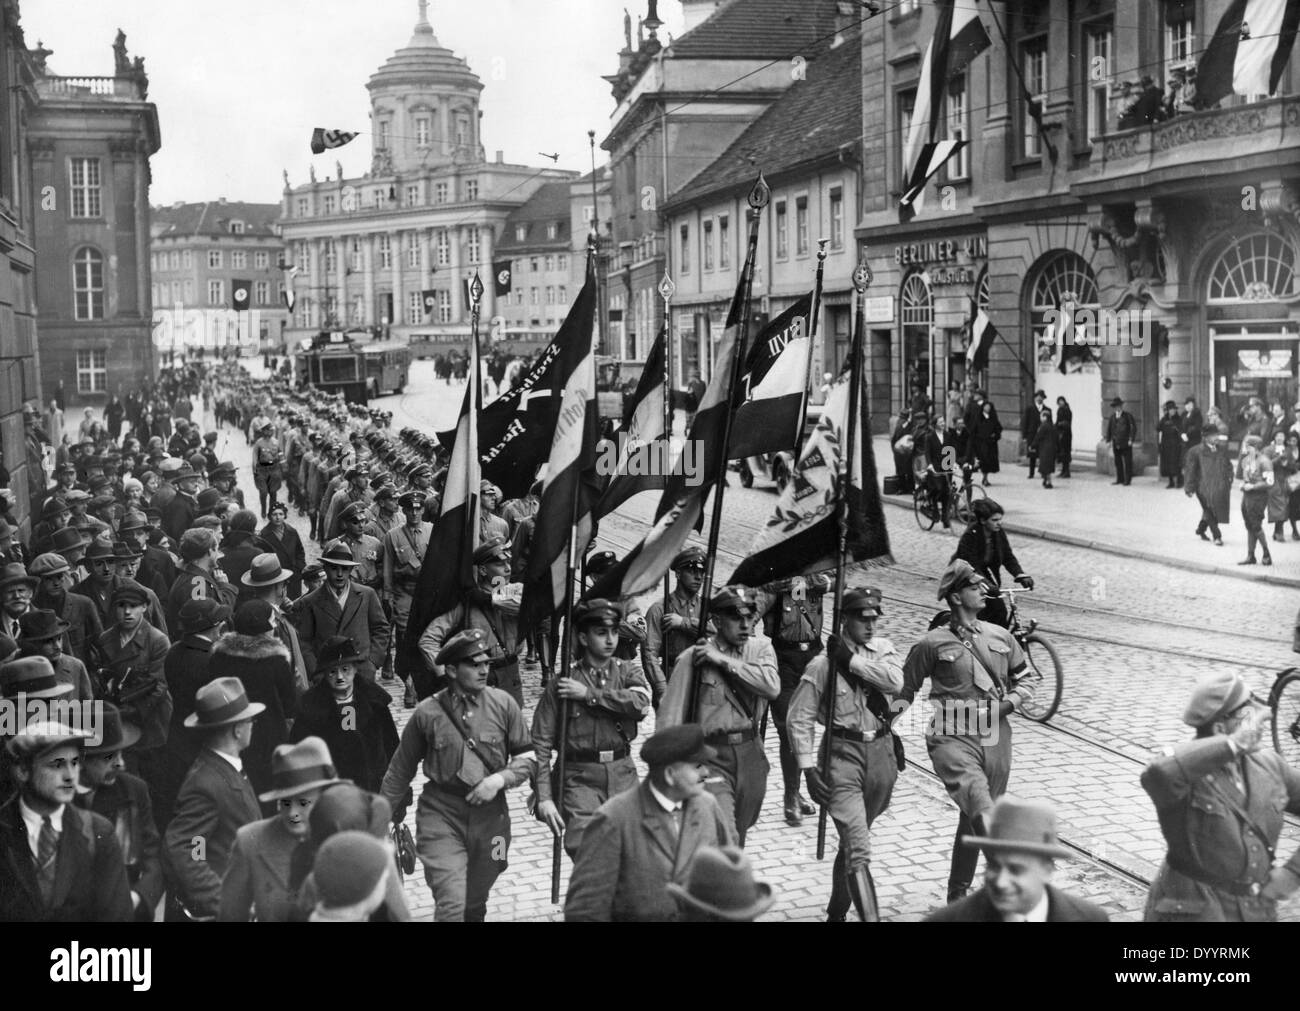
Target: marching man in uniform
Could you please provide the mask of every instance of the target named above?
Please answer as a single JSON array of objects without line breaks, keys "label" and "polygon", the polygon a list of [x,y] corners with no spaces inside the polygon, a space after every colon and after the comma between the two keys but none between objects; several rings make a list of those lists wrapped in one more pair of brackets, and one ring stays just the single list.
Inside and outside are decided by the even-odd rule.
[{"label": "marching man in uniform", "polygon": [[674,556],[671,566],[677,577],[677,586],[669,596],[666,611],[662,600],[657,599],[646,612],[647,638],[647,652],[652,664],[657,664],[662,677],[670,676],[681,653],[693,646],[701,634],[697,628],[700,609],[700,591],[706,566],[705,552],[698,547],[689,547]]},{"label": "marching man in uniform", "polygon": [[1270,722],[1268,708],[1239,676],[1226,672],[1204,676],[1196,685],[1182,720],[1197,730],[1196,739],[1170,748],[1142,772],[1141,783],[1154,802],[1168,849],[1167,857],[1151,888],[1144,917],[1147,921],[1272,921],[1277,919],[1276,903],[1300,889],[1300,851],[1292,855],[1285,865],[1273,867],[1274,851],[1283,826],[1283,811],[1300,814],[1300,773],[1263,743]]},{"label": "marching man in uniform", "polygon": [[[870,866],[870,825],[888,807],[898,772],[890,722],[889,699],[903,688],[903,671],[899,654],[889,639],[874,637],[875,623],[881,615],[881,590],[874,588],[846,589],[842,601],[842,636],[830,635],[826,651],[809,661],[790,701],[787,729],[796,761],[806,777],[811,796],[828,807],[840,840],[834,866],[828,920],[843,920],[851,897],[862,922],[879,921]],[[830,659],[837,662],[836,696],[833,725],[823,739],[823,746],[831,748],[829,782],[822,777],[814,741],[816,722],[823,722]]]},{"label": "marching man in uniform", "polygon": [[904,684],[898,698],[909,706],[926,678],[930,678],[933,720],[926,733],[927,746],[934,769],[961,812],[954,843],[948,889],[948,902],[964,897],[970,889],[978,862],[978,850],[962,845],[966,835],[988,836],[987,817],[997,799],[1006,792],[1011,769],[1012,724],[1005,718],[1032,695],[1032,686],[1016,677],[1026,669],[1026,658],[1013,636],[1003,627],[975,618],[985,603],[985,581],[965,560],[952,561],[939,579],[938,600],[947,602],[952,611],[948,623],[926,633],[913,647],[904,664]]},{"label": "marching man in uniform", "polygon": [[435,919],[440,922],[483,922],[491,886],[506,867],[511,826],[505,791],[528,781],[534,771],[534,751],[519,706],[507,692],[488,687],[489,651],[486,633],[473,627],[453,635],[441,648],[436,659],[451,674],[451,685],[416,706],[383,781],[382,794],[394,810],[394,825],[403,821],[409,784],[421,762],[427,781],[419,800],[416,819],[417,850],[435,901]]},{"label": "marching man in uniform", "polygon": [[[778,696],[780,684],[775,654],[769,640],[751,638],[751,621],[756,618],[753,591],[743,587],[723,587],[710,600],[716,632],[679,656],[657,716],[657,730],[697,721],[705,730],[707,743],[716,753],[710,764],[711,778],[706,784],[743,847],[745,835],[759,817],[765,793],[769,764],[756,733],[764,705]],[[694,679],[700,679],[696,714],[688,713]]]},{"label": "marching man in uniform", "polygon": [[418,491],[406,491],[399,500],[405,519],[404,523],[389,530],[383,538],[383,600],[390,605],[396,645],[395,671],[405,684],[405,703],[409,709],[415,705],[418,698],[412,675],[420,671],[419,657],[406,645],[406,628],[419,574],[432,531],[432,524],[422,520],[424,494]]},{"label": "marching man in uniform", "polygon": [[[629,750],[639,722],[649,711],[651,692],[636,661],[614,659],[623,608],[604,599],[595,599],[579,603],[574,610],[574,625],[582,655],[571,668],[570,677],[551,680],[541,697],[533,718],[532,738],[538,766],[537,784],[538,816],[558,835],[563,835],[564,845],[571,858],[575,858],[587,823],[598,807],[611,797],[638,784],[638,774]],[[564,782],[561,788],[563,816],[553,798],[551,775],[552,754],[559,717],[557,697],[570,707]]]}]

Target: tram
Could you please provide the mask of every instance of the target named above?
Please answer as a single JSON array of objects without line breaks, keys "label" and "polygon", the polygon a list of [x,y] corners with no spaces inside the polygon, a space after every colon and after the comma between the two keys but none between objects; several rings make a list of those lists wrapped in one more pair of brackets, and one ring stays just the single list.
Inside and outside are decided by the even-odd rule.
[{"label": "tram", "polygon": [[403,391],[408,382],[411,351],[407,344],[372,340],[368,331],[335,331],[323,330],[314,337],[304,340],[295,358],[295,375],[299,383],[306,383],[328,394],[342,393],[346,401],[365,405],[371,398]]}]

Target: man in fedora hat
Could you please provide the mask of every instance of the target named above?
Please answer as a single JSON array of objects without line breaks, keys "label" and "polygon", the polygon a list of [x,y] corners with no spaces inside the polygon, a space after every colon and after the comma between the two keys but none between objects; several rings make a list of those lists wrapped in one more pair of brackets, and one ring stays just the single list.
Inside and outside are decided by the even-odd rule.
[{"label": "man in fedora hat", "polygon": [[161,600],[153,588],[141,582],[136,578],[144,555],[133,542],[115,541],[113,547],[116,581],[131,579],[143,586],[149,599],[146,615],[147,620],[156,628],[170,636],[172,631],[167,624]]},{"label": "man in fedora hat", "polygon": [[87,571],[82,564],[86,549],[91,541],[78,531],[66,527],[54,532],[50,542],[50,551],[60,554],[68,561],[73,573],[72,578],[74,585],[85,577]]},{"label": "man in fedora hat", "polygon": [[9,524],[7,520],[0,515],[0,564],[20,563],[24,565],[27,561],[22,543],[19,539],[17,530]]},{"label": "man in fedora hat", "polygon": [[398,735],[390,708],[391,698],[387,691],[374,682],[356,678],[357,667],[364,659],[351,640],[344,637],[332,637],[326,641],[317,658],[317,682],[300,699],[290,738],[296,741],[313,736],[325,740],[341,776],[368,790],[377,792],[398,744]]},{"label": "man in fedora hat", "polygon": [[58,681],[71,687],[70,701],[92,701],[95,697],[94,689],[86,667],[80,660],[65,653],[63,647],[69,627],[53,611],[34,609],[24,614],[20,620],[20,634],[18,643],[22,656],[42,656],[49,660]]},{"label": "man in fedora hat", "polygon": [[177,493],[162,508],[162,525],[164,530],[173,541],[179,541],[192,524],[199,511],[197,499],[201,478],[186,462],[171,478]]},{"label": "man in fedora hat", "polygon": [[300,601],[295,607],[298,634],[309,678],[316,678],[316,657],[330,636],[342,636],[352,639],[365,659],[358,664],[358,675],[372,682],[387,653],[391,629],[376,591],[352,580],[351,575],[357,564],[346,544],[336,541],[328,546],[320,558],[326,574],[325,583]]},{"label": "man in fedora hat", "polygon": [[705,552],[698,547],[689,547],[679,552],[672,560],[671,567],[676,577],[676,587],[668,596],[666,610],[662,600],[656,599],[646,611],[647,641],[647,654],[658,675],[648,674],[652,684],[656,680],[663,680],[673,671],[680,655],[695,644],[702,634],[698,627],[700,608],[700,591],[706,566]]},{"label": "man in fedora hat", "polygon": [[56,550],[53,546],[54,533],[67,528],[71,513],[62,494],[54,494],[44,502],[39,511],[40,521],[33,526],[30,542],[32,550],[37,554],[52,550]]},{"label": "man in fedora hat", "polygon": [[[569,677],[555,679],[545,687],[533,717],[532,738],[537,761],[537,814],[563,842],[571,858],[577,855],[586,824],[599,806],[614,795],[637,785],[637,771],[631,756],[631,742],[637,731],[637,725],[650,710],[651,692],[637,663],[614,658],[623,606],[600,598],[580,602],[574,609],[573,619],[580,656],[571,667]],[[561,706],[569,706],[564,781],[553,783],[552,761]]]},{"label": "man in fedora hat", "polygon": [[417,851],[435,901],[435,918],[441,922],[483,922],[490,889],[506,865],[512,827],[505,792],[530,780],[535,771],[534,750],[519,706],[508,693],[488,686],[489,644],[484,631],[471,627],[448,639],[436,658],[450,672],[451,685],[417,706],[405,728],[382,783],[382,794],[393,808],[395,825],[404,819],[409,785],[421,764],[427,780],[418,803],[416,822]]},{"label": "man in fedora hat", "polygon": [[[729,585],[716,592],[710,602],[717,632],[679,656],[657,715],[657,729],[695,721],[705,728],[706,740],[717,754],[711,765],[712,776],[705,787],[717,798],[723,816],[733,824],[742,848],[747,832],[759,818],[766,787],[769,764],[757,731],[765,706],[779,695],[780,685],[776,657],[770,640],[751,636],[751,621],[756,617],[753,590]],[[698,695],[696,712],[687,712],[692,694]],[[701,681],[698,694],[691,687],[697,678]]]},{"label": "man in fedora hat", "polygon": [[1108,922],[1109,915],[1098,906],[1050,885],[1057,858],[1071,858],[1073,854],[1057,842],[1056,818],[1052,807],[1044,802],[1021,800],[1008,795],[999,799],[992,809],[987,824],[987,836],[968,836],[962,845],[985,852],[984,887],[928,916],[926,922]]},{"label": "man in fedora hat", "polygon": [[222,555],[219,563],[228,583],[239,588],[243,576],[256,556],[272,551],[271,546],[260,538],[255,531],[258,516],[250,510],[238,509],[230,516],[229,529],[220,544]]},{"label": "man in fedora hat", "polygon": [[700,849],[691,865],[689,877],[685,885],[669,882],[666,891],[678,902],[682,920],[686,922],[751,922],[765,913],[775,901],[771,885],[754,880],[752,865],[744,851],[734,846],[719,847],[707,846]]},{"label": "man in fedora hat", "polygon": [[222,877],[227,869],[238,828],[262,817],[256,796],[243,770],[240,754],[251,744],[255,718],[265,710],[261,704],[249,702],[243,684],[236,678],[217,678],[197,691],[194,713],[185,720],[185,726],[202,734],[202,748],[188,772],[177,799],[173,818],[166,828],[164,848],[171,887],[166,919],[179,922],[216,919],[219,909]]},{"label": "man in fedora hat", "polygon": [[[789,703],[788,730],[797,765],[803,772],[814,800],[828,807],[840,840],[833,870],[829,920],[843,920],[851,899],[863,923],[879,920],[871,869],[870,825],[888,808],[898,773],[890,704],[904,684],[901,657],[889,638],[874,636],[877,619],[882,615],[881,590],[872,587],[847,588],[841,600],[842,632],[829,638],[826,653],[814,657],[806,667]],[[830,662],[836,663],[836,705],[831,729],[823,745],[830,749],[829,779],[822,778],[820,756],[814,745],[816,723],[825,721],[825,700]]]},{"label": "man in fedora hat", "polygon": [[17,641],[21,637],[20,618],[32,608],[32,600],[38,582],[21,563],[9,563],[0,568],[0,631]]},{"label": "man in fedora hat", "polygon": [[178,627],[178,610],[188,599],[210,598],[233,608],[236,602],[237,590],[228,583],[218,565],[218,539],[212,530],[189,529],[181,536],[179,545],[182,562],[167,597],[166,614],[169,627]]},{"label": "man in fedora hat", "polygon": [[140,729],[123,721],[119,710],[109,701],[102,704],[101,731],[98,744],[89,739],[84,747],[80,781],[75,802],[80,809],[97,813],[110,822],[121,845],[136,921],[151,922],[164,890],[160,835],[152,809],[149,789],[143,780],[126,771],[125,753],[140,740]]},{"label": "man in fedora hat", "polygon": [[0,696],[8,700],[14,700],[22,696],[29,699],[67,699],[74,690],[72,686],[58,679],[52,666],[47,658],[36,656],[18,657],[16,654],[0,663]]},{"label": "man in fedora hat", "polygon": [[[244,599],[259,599],[270,605],[275,635],[289,652],[294,674],[296,690],[300,693],[307,690],[310,683],[303,654],[295,626],[285,614],[284,609],[288,599],[288,590],[293,574],[282,567],[280,557],[271,551],[254,556],[249,567],[240,578]],[[276,504],[282,509],[284,504]]]},{"label": "man in fedora hat", "polygon": [[125,513],[119,527],[119,534],[123,541],[134,546],[144,554],[135,578],[138,582],[154,590],[161,601],[166,601],[177,574],[176,564],[170,553],[163,548],[149,543],[149,523],[146,513],[132,509]]},{"label": "man in fedora hat", "polygon": [[1169,852],[1151,887],[1144,916],[1147,921],[1272,921],[1277,919],[1277,902],[1300,889],[1300,850],[1283,865],[1274,866],[1274,854],[1283,826],[1283,813],[1300,814],[1300,773],[1266,744],[1271,712],[1241,677],[1228,671],[1203,676],[1195,685],[1182,720],[1197,731],[1195,739],[1167,749],[1142,772],[1141,782],[1154,804]]},{"label": "man in fedora hat", "polygon": [[9,922],[124,922],[132,920],[132,903],[122,852],[111,823],[100,815],[73,807],[86,733],[58,723],[40,722],[28,724],[7,742],[10,770],[19,790],[0,806],[0,919]]},{"label": "man in fedora hat", "polygon": [[287,922],[296,917],[301,880],[295,881],[294,868],[299,849],[310,845],[310,815],[324,788],[341,782],[328,746],[318,737],[308,737],[298,743],[278,745],[271,757],[271,789],[259,795],[260,802],[277,806],[275,815],[241,826],[237,831],[227,871],[222,880],[218,920],[225,922],[247,922],[253,914],[259,922]]},{"label": "man in fedora hat", "polygon": [[100,535],[109,531],[109,525],[87,514],[87,510],[93,497],[89,492],[78,489],[74,489],[67,494],[66,499],[70,512],[70,516],[67,525],[93,540]]},{"label": "man in fedora hat", "polygon": [[1133,465],[1133,443],[1137,434],[1137,425],[1133,415],[1124,409],[1124,400],[1116,395],[1111,401],[1112,415],[1107,419],[1104,435],[1104,442],[1112,449],[1117,479],[1111,484],[1127,486],[1131,484]]},{"label": "man in fedora hat", "polygon": [[972,884],[979,854],[961,842],[969,834],[987,835],[987,819],[996,799],[1006,792],[1012,762],[1012,731],[1008,716],[1032,696],[1032,683],[1022,675],[1028,664],[1020,645],[1004,627],[976,619],[985,602],[985,580],[963,559],[955,559],[939,579],[938,599],[950,607],[949,621],[927,632],[911,649],[904,664],[904,685],[897,698],[909,707],[927,677],[931,682],[930,701],[935,713],[925,736],[933,767],[961,812],[954,841],[948,888],[948,902],[964,897]]},{"label": "man in fedora hat", "polygon": [[422,670],[418,650],[408,646],[406,636],[407,625],[420,571],[432,531],[432,524],[421,519],[425,495],[410,489],[399,498],[405,522],[388,531],[383,538],[383,598],[390,608],[394,629],[395,650],[394,671],[405,683],[405,702],[413,708],[418,696],[412,675]]},{"label": "man in fedora hat", "polygon": [[95,607],[102,625],[106,627],[113,622],[110,605],[113,590],[116,584],[116,560],[110,540],[96,539],[90,543],[83,562],[89,574],[73,588],[75,592],[90,600]]},{"label": "man in fedora hat", "polygon": [[705,742],[705,731],[699,724],[684,724],[658,731],[643,744],[640,755],[649,768],[645,779],[602,804],[587,826],[571,876],[565,904],[565,921],[669,921],[681,919],[681,911],[667,890],[668,884],[687,882],[694,859],[703,848],[735,845],[735,836],[730,823],[703,784],[717,755]]},{"label": "man in fedora hat", "polygon": [[418,644],[431,677],[416,677],[416,688],[422,698],[446,683],[448,676],[436,658],[443,645],[459,629],[476,629],[482,632],[489,647],[491,670],[489,684],[507,691],[521,708],[524,703],[518,669],[518,607],[495,593],[508,584],[511,569],[509,548],[500,537],[483,542],[473,553],[477,588],[449,611],[435,617],[421,634]]}]

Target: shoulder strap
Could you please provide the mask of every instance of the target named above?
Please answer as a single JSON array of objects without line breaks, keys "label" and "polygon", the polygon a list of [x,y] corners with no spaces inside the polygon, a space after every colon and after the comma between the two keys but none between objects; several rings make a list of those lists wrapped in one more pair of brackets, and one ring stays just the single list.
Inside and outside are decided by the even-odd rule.
[{"label": "shoulder strap", "polygon": [[[975,649],[973,643],[959,636],[954,632],[954,634],[973,659],[977,662],[989,677],[992,682],[1004,693],[1008,690],[1009,685],[1002,682],[997,675],[994,674]],[[1008,673],[1008,682],[1010,682],[1010,674]]]},{"label": "shoulder strap", "polygon": [[1275,856],[1275,850],[1266,834],[1255,822],[1250,815],[1228,791],[1216,780],[1214,784],[1214,788],[1219,797],[1238,819],[1246,829],[1250,831],[1259,839],[1270,859],[1270,865]]}]

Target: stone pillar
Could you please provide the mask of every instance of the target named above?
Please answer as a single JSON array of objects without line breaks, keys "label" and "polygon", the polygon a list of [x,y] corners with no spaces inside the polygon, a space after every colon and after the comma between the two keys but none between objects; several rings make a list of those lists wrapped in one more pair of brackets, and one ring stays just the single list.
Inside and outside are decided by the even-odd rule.
[{"label": "stone pillar", "polygon": [[461,245],[461,231],[459,225],[447,229],[450,255],[450,261],[452,321],[456,323],[469,323],[469,306],[465,304],[463,279],[460,265]]},{"label": "stone pillar", "polygon": [[494,231],[490,222],[479,227],[480,251],[481,262],[480,273],[485,287],[481,317],[487,324],[496,313],[495,292],[495,279],[493,268]]},{"label": "stone pillar", "polygon": [[[309,286],[311,301],[317,305],[316,316],[317,323],[323,321],[324,307],[323,302],[324,294],[321,279],[322,274],[321,270],[322,264],[321,240],[311,240],[307,242],[309,265]],[[308,326],[312,326],[310,318]]]},{"label": "stone pillar", "polygon": [[402,286],[402,277],[400,232],[389,231],[390,264],[392,284],[393,304],[392,317],[389,322],[390,327],[403,323],[405,317]]},{"label": "stone pillar", "polygon": [[346,239],[335,239],[336,258],[335,267],[338,312],[337,317],[341,329],[347,330],[348,324],[348,308],[346,304],[347,294],[347,273],[350,250],[345,243]]},{"label": "stone pillar", "polygon": [[361,244],[364,284],[365,307],[363,314],[363,320],[368,326],[377,323],[378,319],[375,302],[376,297],[373,255],[373,235],[367,234],[361,237]]}]

